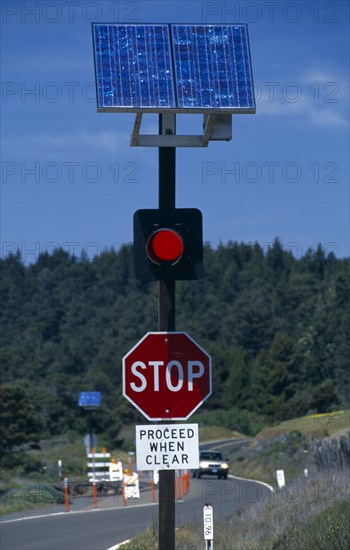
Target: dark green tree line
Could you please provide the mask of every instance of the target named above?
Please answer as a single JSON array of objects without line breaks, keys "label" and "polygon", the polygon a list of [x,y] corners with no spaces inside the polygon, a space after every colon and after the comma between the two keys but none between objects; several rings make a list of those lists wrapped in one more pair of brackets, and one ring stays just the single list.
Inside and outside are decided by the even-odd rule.
[{"label": "dark green tree line", "polygon": [[[324,412],[333,408],[349,406],[349,298],[350,294],[349,259],[336,259],[333,254],[326,255],[320,246],[297,259],[277,241],[265,252],[258,244],[230,242],[215,249],[205,246],[205,275],[201,280],[177,282],[177,329],[187,331],[213,355],[213,395],[205,406],[209,410],[234,408],[260,415],[266,421],[280,420],[313,411]],[[133,273],[133,248],[125,245],[119,252],[109,251],[92,260],[72,257],[62,250],[40,255],[35,264],[25,266],[18,255],[11,255],[0,261],[1,279],[1,377],[10,403],[15,400],[10,391],[23,383],[23,410],[32,418],[31,406],[35,406],[37,423],[18,425],[19,440],[14,436],[13,443],[36,441],[36,435],[49,436],[69,429],[83,433],[86,429],[85,417],[77,406],[78,391],[102,391],[102,409],[96,417],[96,430],[116,441],[121,423],[135,421],[136,413],[122,396],[121,361],[124,354],[148,331],[157,329],[157,284],[138,282]],[[9,407],[3,416],[6,423],[13,421]]]}]

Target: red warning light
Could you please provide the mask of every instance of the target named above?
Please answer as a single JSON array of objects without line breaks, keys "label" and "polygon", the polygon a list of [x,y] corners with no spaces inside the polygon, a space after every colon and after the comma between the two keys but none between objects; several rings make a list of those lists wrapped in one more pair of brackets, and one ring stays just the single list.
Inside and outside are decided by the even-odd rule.
[{"label": "red warning light", "polygon": [[176,208],[174,209],[143,209],[135,212],[133,221],[134,229],[134,252],[135,274],[140,281],[169,281],[198,279],[202,276],[203,265],[202,213],[196,208]]},{"label": "red warning light", "polygon": [[146,246],[147,254],[150,260],[154,263],[160,265],[163,263],[168,263],[173,265],[179,261],[183,255],[184,247],[183,239],[179,233],[172,229],[167,228],[163,228],[154,232],[148,239]]}]

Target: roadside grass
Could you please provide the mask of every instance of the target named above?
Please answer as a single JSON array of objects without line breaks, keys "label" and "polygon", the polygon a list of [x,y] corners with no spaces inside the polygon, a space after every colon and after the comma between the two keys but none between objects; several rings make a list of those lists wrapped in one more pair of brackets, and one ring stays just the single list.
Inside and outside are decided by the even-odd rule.
[{"label": "roadside grass", "polygon": [[292,480],[304,475],[304,469],[308,470],[309,475],[313,475],[318,471],[310,450],[311,437],[321,438],[330,437],[350,429],[350,410],[331,413],[312,415],[290,420],[271,427],[265,428],[254,438],[250,439],[240,446],[234,446],[229,454],[230,466],[230,474],[260,480],[276,486],[276,470],[280,469],[284,470],[287,483]]},{"label": "roadside grass", "polygon": [[[88,473],[86,450],[83,441],[83,436],[78,436],[73,431],[47,440],[40,441],[40,449],[21,451],[22,460],[11,467],[1,468],[0,487],[0,515],[27,510],[35,510],[55,504],[64,504],[63,487],[63,478],[68,477],[71,484],[75,482],[88,482]],[[112,456],[120,458],[124,465],[128,465],[128,454],[124,451],[117,449],[110,452]],[[59,477],[58,460],[62,460],[62,476]],[[100,445],[96,451],[101,450]]]},{"label": "roadside grass", "polygon": [[[74,479],[87,479],[87,475],[88,469],[87,464],[88,460],[86,454],[86,449],[83,442],[83,437],[73,433],[66,436],[57,437],[41,441],[39,450],[31,451],[32,456],[43,463],[47,472],[51,479],[59,479],[58,474],[58,459],[62,460],[62,473],[63,477],[74,477]],[[127,464],[128,460],[128,455],[125,451],[118,449],[106,449],[108,453],[115,457],[120,457],[123,463]],[[96,446],[96,452],[101,452],[104,446],[103,441]]]},{"label": "roadside grass", "polygon": [[306,529],[295,528],[289,532],[287,536],[281,538],[274,546],[274,550],[313,550],[316,548],[319,550],[344,550],[350,548],[350,503],[346,501],[333,504],[317,516],[309,520],[306,525]]},{"label": "roadside grass", "polygon": [[200,442],[213,441],[224,439],[235,438],[245,438],[246,436],[236,431],[231,430],[225,427],[219,426],[200,426],[199,429],[199,438]]},{"label": "roadside grass", "polygon": [[[341,550],[349,547],[345,543],[349,538],[349,516],[343,506],[347,507],[349,499],[349,471],[336,473],[330,472],[318,474],[306,480],[302,479],[288,484],[282,489],[270,494],[268,500],[257,502],[242,512],[238,518],[233,516],[227,528],[231,531],[229,540],[218,541],[218,546],[224,550],[251,550],[256,549],[267,550],[284,549],[288,550],[307,549]],[[322,516],[325,512],[329,515],[330,523],[324,526],[321,538],[323,544],[321,547],[316,539],[315,524],[322,522]],[[344,545],[340,545],[336,533],[340,525],[345,534]],[[323,543],[328,539],[325,547]],[[342,514],[337,516],[337,511]]]},{"label": "roadside grass", "polygon": [[343,410],[330,413],[319,414],[315,414],[297,418],[286,421],[274,426],[264,428],[260,433],[256,436],[257,440],[263,440],[274,436],[293,431],[297,431],[306,436],[321,438],[333,436],[350,429],[350,410]]},{"label": "roadside grass", "polygon": [[21,484],[12,484],[6,488],[6,492],[2,492],[0,499],[0,511],[2,515],[25,510],[32,510],[41,509],[50,505],[57,504],[64,504],[65,500],[63,492],[57,489],[51,485],[46,483],[23,483]]},{"label": "roadside grass", "polygon": [[304,475],[304,470],[307,469],[310,476],[317,472],[317,468],[313,458],[309,450],[309,439],[298,432],[290,432],[284,434],[276,435],[268,439],[260,440],[255,439],[247,442],[242,445],[233,447],[228,455],[230,468],[230,473],[237,476],[264,481],[276,487],[276,470],[284,469],[286,483]]},{"label": "roadside grass", "polygon": [[[350,510],[349,471],[341,472],[324,472],[309,479],[302,479],[288,485],[283,489],[270,494],[267,498],[258,500],[249,507],[223,519],[215,519],[215,507],[214,511],[214,547],[219,550],[347,550],[350,546]],[[203,525],[196,523],[182,527],[176,531],[176,550],[204,550]],[[157,550],[156,534],[154,527],[121,548],[127,550]]]},{"label": "roadside grass", "polygon": [[[73,476],[80,478],[86,475],[87,469],[85,448],[82,441],[77,441],[77,437],[72,434],[66,436],[62,436],[40,441],[40,449],[29,452],[34,458],[41,461],[46,476],[51,480],[59,480],[58,467],[58,460],[62,460],[62,473],[63,477],[68,477]],[[31,477],[37,478],[34,472]]]}]

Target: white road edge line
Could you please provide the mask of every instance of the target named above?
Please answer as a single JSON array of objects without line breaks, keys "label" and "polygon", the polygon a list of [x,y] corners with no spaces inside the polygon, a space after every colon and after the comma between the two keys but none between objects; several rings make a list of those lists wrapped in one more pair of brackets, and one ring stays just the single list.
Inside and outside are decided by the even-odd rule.
[{"label": "white road edge line", "polygon": [[37,515],[33,516],[29,516],[18,518],[0,521],[0,525],[4,524],[30,520],[33,519],[38,519],[59,516],[64,516],[68,517],[75,514],[95,513],[107,511],[118,510],[124,510],[137,508],[149,506],[154,506],[158,503],[149,503],[145,504],[138,504],[131,507],[123,507],[119,508],[115,507],[101,508],[86,510],[78,510],[67,512],[58,512],[54,513]]},{"label": "white road edge line", "polygon": [[[235,478],[239,480],[248,481],[264,485],[265,486],[272,492],[276,491],[275,490],[272,486],[268,484],[268,483],[253,479],[240,477],[239,476],[235,476],[231,474],[228,474],[228,478],[229,477],[233,479]],[[223,443],[221,443],[221,440],[216,441],[221,444],[213,446],[214,449],[226,446],[227,442]],[[215,442],[210,442],[215,444],[217,442],[213,441]]]},{"label": "white road edge line", "polygon": [[108,550],[117,550],[123,546],[129,543],[130,541],[131,543],[131,539],[129,539],[124,541],[120,543],[119,543],[116,545],[107,549]]},{"label": "white road edge line", "polygon": [[268,483],[253,479],[240,477],[230,474],[228,474],[228,477],[232,479],[236,479],[240,480],[247,481],[260,484],[268,488],[271,492],[275,492],[275,489],[269,484]]}]

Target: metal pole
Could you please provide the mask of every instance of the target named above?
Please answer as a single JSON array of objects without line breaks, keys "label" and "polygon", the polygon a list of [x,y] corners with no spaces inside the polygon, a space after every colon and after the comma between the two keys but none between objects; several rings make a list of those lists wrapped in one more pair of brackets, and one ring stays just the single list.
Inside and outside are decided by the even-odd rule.
[{"label": "metal pole", "polygon": [[[160,470],[159,475],[159,550],[175,550],[175,470]],[[175,147],[159,147],[159,209],[170,209],[175,208],[176,155],[176,151]],[[175,331],[175,281],[159,281],[158,286],[158,331]],[[171,133],[175,133],[175,115],[165,115],[159,114],[159,134]]]},{"label": "metal pole", "polygon": [[[92,410],[88,409],[88,426],[90,445],[90,454],[92,453],[93,445],[93,439],[92,422],[91,411]],[[92,455],[92,468],[93,478],[93,482],[94,484],[96,480],[95,469],[96,471],[95,464],[95,448],[94,451]]]}]

